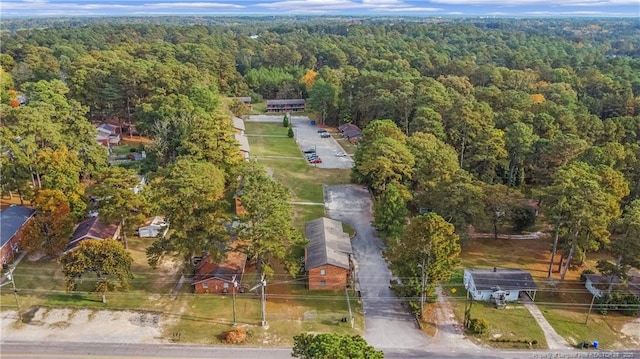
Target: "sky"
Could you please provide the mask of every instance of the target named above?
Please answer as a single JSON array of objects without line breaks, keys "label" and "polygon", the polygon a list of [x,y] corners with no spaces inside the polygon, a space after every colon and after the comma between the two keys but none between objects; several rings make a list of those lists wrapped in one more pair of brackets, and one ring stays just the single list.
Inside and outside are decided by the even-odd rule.
[{"label": "sky", "polygon": [[487,16],[510,17],[566,17],[570,16],[593,17],[636,17],[640,22],[640,0],[419,0],[248,0],[66,0],[0,0],[0,17],[85,16],[149,16],[172,15],[226,15],[230,16],[247,15],[346,15],[369,16],[383,15],[390,16]]}]

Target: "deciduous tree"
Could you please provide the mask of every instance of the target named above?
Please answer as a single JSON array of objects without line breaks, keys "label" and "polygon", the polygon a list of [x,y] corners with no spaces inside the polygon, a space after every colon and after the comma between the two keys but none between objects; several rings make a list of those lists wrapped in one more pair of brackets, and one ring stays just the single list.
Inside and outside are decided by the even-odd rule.
[{"label": "deciduous tree", "polygon": [[95,286],[92,291],[101,294],[103,303],[106,303],[106,292],[113,291],[119,289],[128,289],[133,275],[131,271],[132,257],[119,242],[111,239],[101,240],[90,239],[82,241],[77,247],[61,256],[57,261],[62,265],[62,269],[67,285],[67,290],[71,291],[75,290],[81,280],[86,279],[86,275],[93,272],[96,276]]},{"label": "deciduous tree", "polygon": [[166,220],[171,226],[171,230],[167,236],[156,239],[147,250],[147,257],[150,265],[155,267],[164,254],[179,254],[186,263],[190,263],[193,256],[201,256],[203,252],[211,252],[216,255],[218,249],[217,244],[222,244],[228,241],[228,234],[223,224],[227,219],[224,213],[225,202],[223,198],[225,181],[224,174],[218,167],[212,164],[181,156],[176,162],[160,170],[157,178],[152,180],[146,193],[152,212],[164,215]]},{"label": "deciduous tree", "polygon": [[291,356],[295,358],[306,359],[380,359],[384,358],[383,352],[376,350],[371,346],[360,336],[351,336],[335,333],[312,334],[308,333],[302,333],[295,336]]},{"label": "deciduous tree", "polygon": [[272,260],[276,259],[284,263],[293,275],[297,272],[299,264],[293,256],[293,251],[296,246],[301,246],[305,242],[299,232],[292,226],[291,219],[290,193],[288,189],[268,176],[263,167],[253,161],[242,170],[241,199],[245,213],[240,215],[240,224],[238,228],[238,236],[246,242],[246,252],[256,262],[258,278],[263,274],[269,277],[273,275]]},{"label": "deciduous tree", "polygon": [[70,210],[68,202],[64,194],[59,190],[54,190],[42,189],[37,192],[32,202],[36,209],[34,216],[27,224],[24,229],[21,245],[25,249],[30,253],[41,252],[49,256],[53,256],[63,251],[68,243],[73,232],[75,222]]},{"label": "deciduous tree", "polygon": [[[448,279],[458,260],[461,249],[458,235],[454,233],[454,226],[446,221],[439,215],[435,213],[428,213],[412,219],[405,229],[404,233],[396,240],[389,243],[386,255],[390,262],[390,268],[395,276],[403,280],[393,285],[403,297],[418,298],[424,293],[432,293],[434,288],[440,281]],[[421,284],[423,272],[426,284],[423,289]],[[416,302],[411,304],[416,309]]]},{"label": "deciduous tree", "polygon": [[144,222],[147,209],[144,197],[139,193],[135,193],[142,190],[140,187],[140,180],[134,170],[121,167],[116,166],[105,169],[97,178],[97,184],[93,189],[93,196],[98,199],[97,206],[101,219],[108,223],[118,223],[121,228],[120,232],[121,238],[125,248],[128,248],[127,234],[133,232],[135,228]]}]

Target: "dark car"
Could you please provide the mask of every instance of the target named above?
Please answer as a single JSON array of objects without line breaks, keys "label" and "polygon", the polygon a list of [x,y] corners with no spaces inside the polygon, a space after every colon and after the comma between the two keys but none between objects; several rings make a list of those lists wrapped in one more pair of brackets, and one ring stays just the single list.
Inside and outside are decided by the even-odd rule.
[{"label": "dark car", "polygon": [[320,129],[316,131],[318,132],[316,133],[325,133],[328,131],[324,129]]},{"label": "dark car", "polygon": [[303,153],[308,154],[315,154],[316,152],[316,150],[314,149],[306,149],[308,150],[304,150]]}]

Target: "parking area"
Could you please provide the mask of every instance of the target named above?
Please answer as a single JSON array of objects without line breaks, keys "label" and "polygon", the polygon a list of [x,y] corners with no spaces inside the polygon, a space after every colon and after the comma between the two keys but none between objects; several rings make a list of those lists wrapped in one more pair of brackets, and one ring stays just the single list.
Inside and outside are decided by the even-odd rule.
[{"label": "parking area", "polygon": [[309,118],[305,116],[292,116],[291,121],[296,141],[301,151],[311,150],[315,150],[317,155],[322,161],[321,163],[312,164],[320,168],[328,168],[349,169],[353,167],[353,161],[350,156],[335,156],[345,154],[344,150],[332,136],[322,137],[322,133],[319,133],[320,128],[311,124]]},{"label": "parking area", "polygon": [[[309,163],[309,165],[315,166],[320,168],[341,169],[349,169],[353,167],[353,161],[351,157],[347,155],[342,147],[333,137],[334,134],[328,136],[318,132],[321,128],[311,124],[310,119],[306,116],[291,116],[291,124],[294,131],[294,135],[297,144],[301,151],[300,157],[306,157],[303,151],[314,150],[317,156],[323,162],[319,163]],[[282,122],[284,114],[277,115],[251,115],[248,120],[252,122]]]}]

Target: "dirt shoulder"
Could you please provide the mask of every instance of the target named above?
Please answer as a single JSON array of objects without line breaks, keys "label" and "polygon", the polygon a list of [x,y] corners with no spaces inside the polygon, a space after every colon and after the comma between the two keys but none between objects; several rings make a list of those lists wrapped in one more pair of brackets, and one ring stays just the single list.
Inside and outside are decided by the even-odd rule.
[{"label": "dirt shoulder", "polygon": [[161,314],[127,311],[94,310],[82,309],[58,309],[34,308],[27,312],[21,312],[23,321],[18,321],[17,311],[1,311],[0,316],[0,331],[2,335],[2,339],[7,341],[28,339],[33,341],[78,342],[123,343],[142,343],[157,344],[168,343],[168,340],[164,340],[162,334],[163,320]]}]

